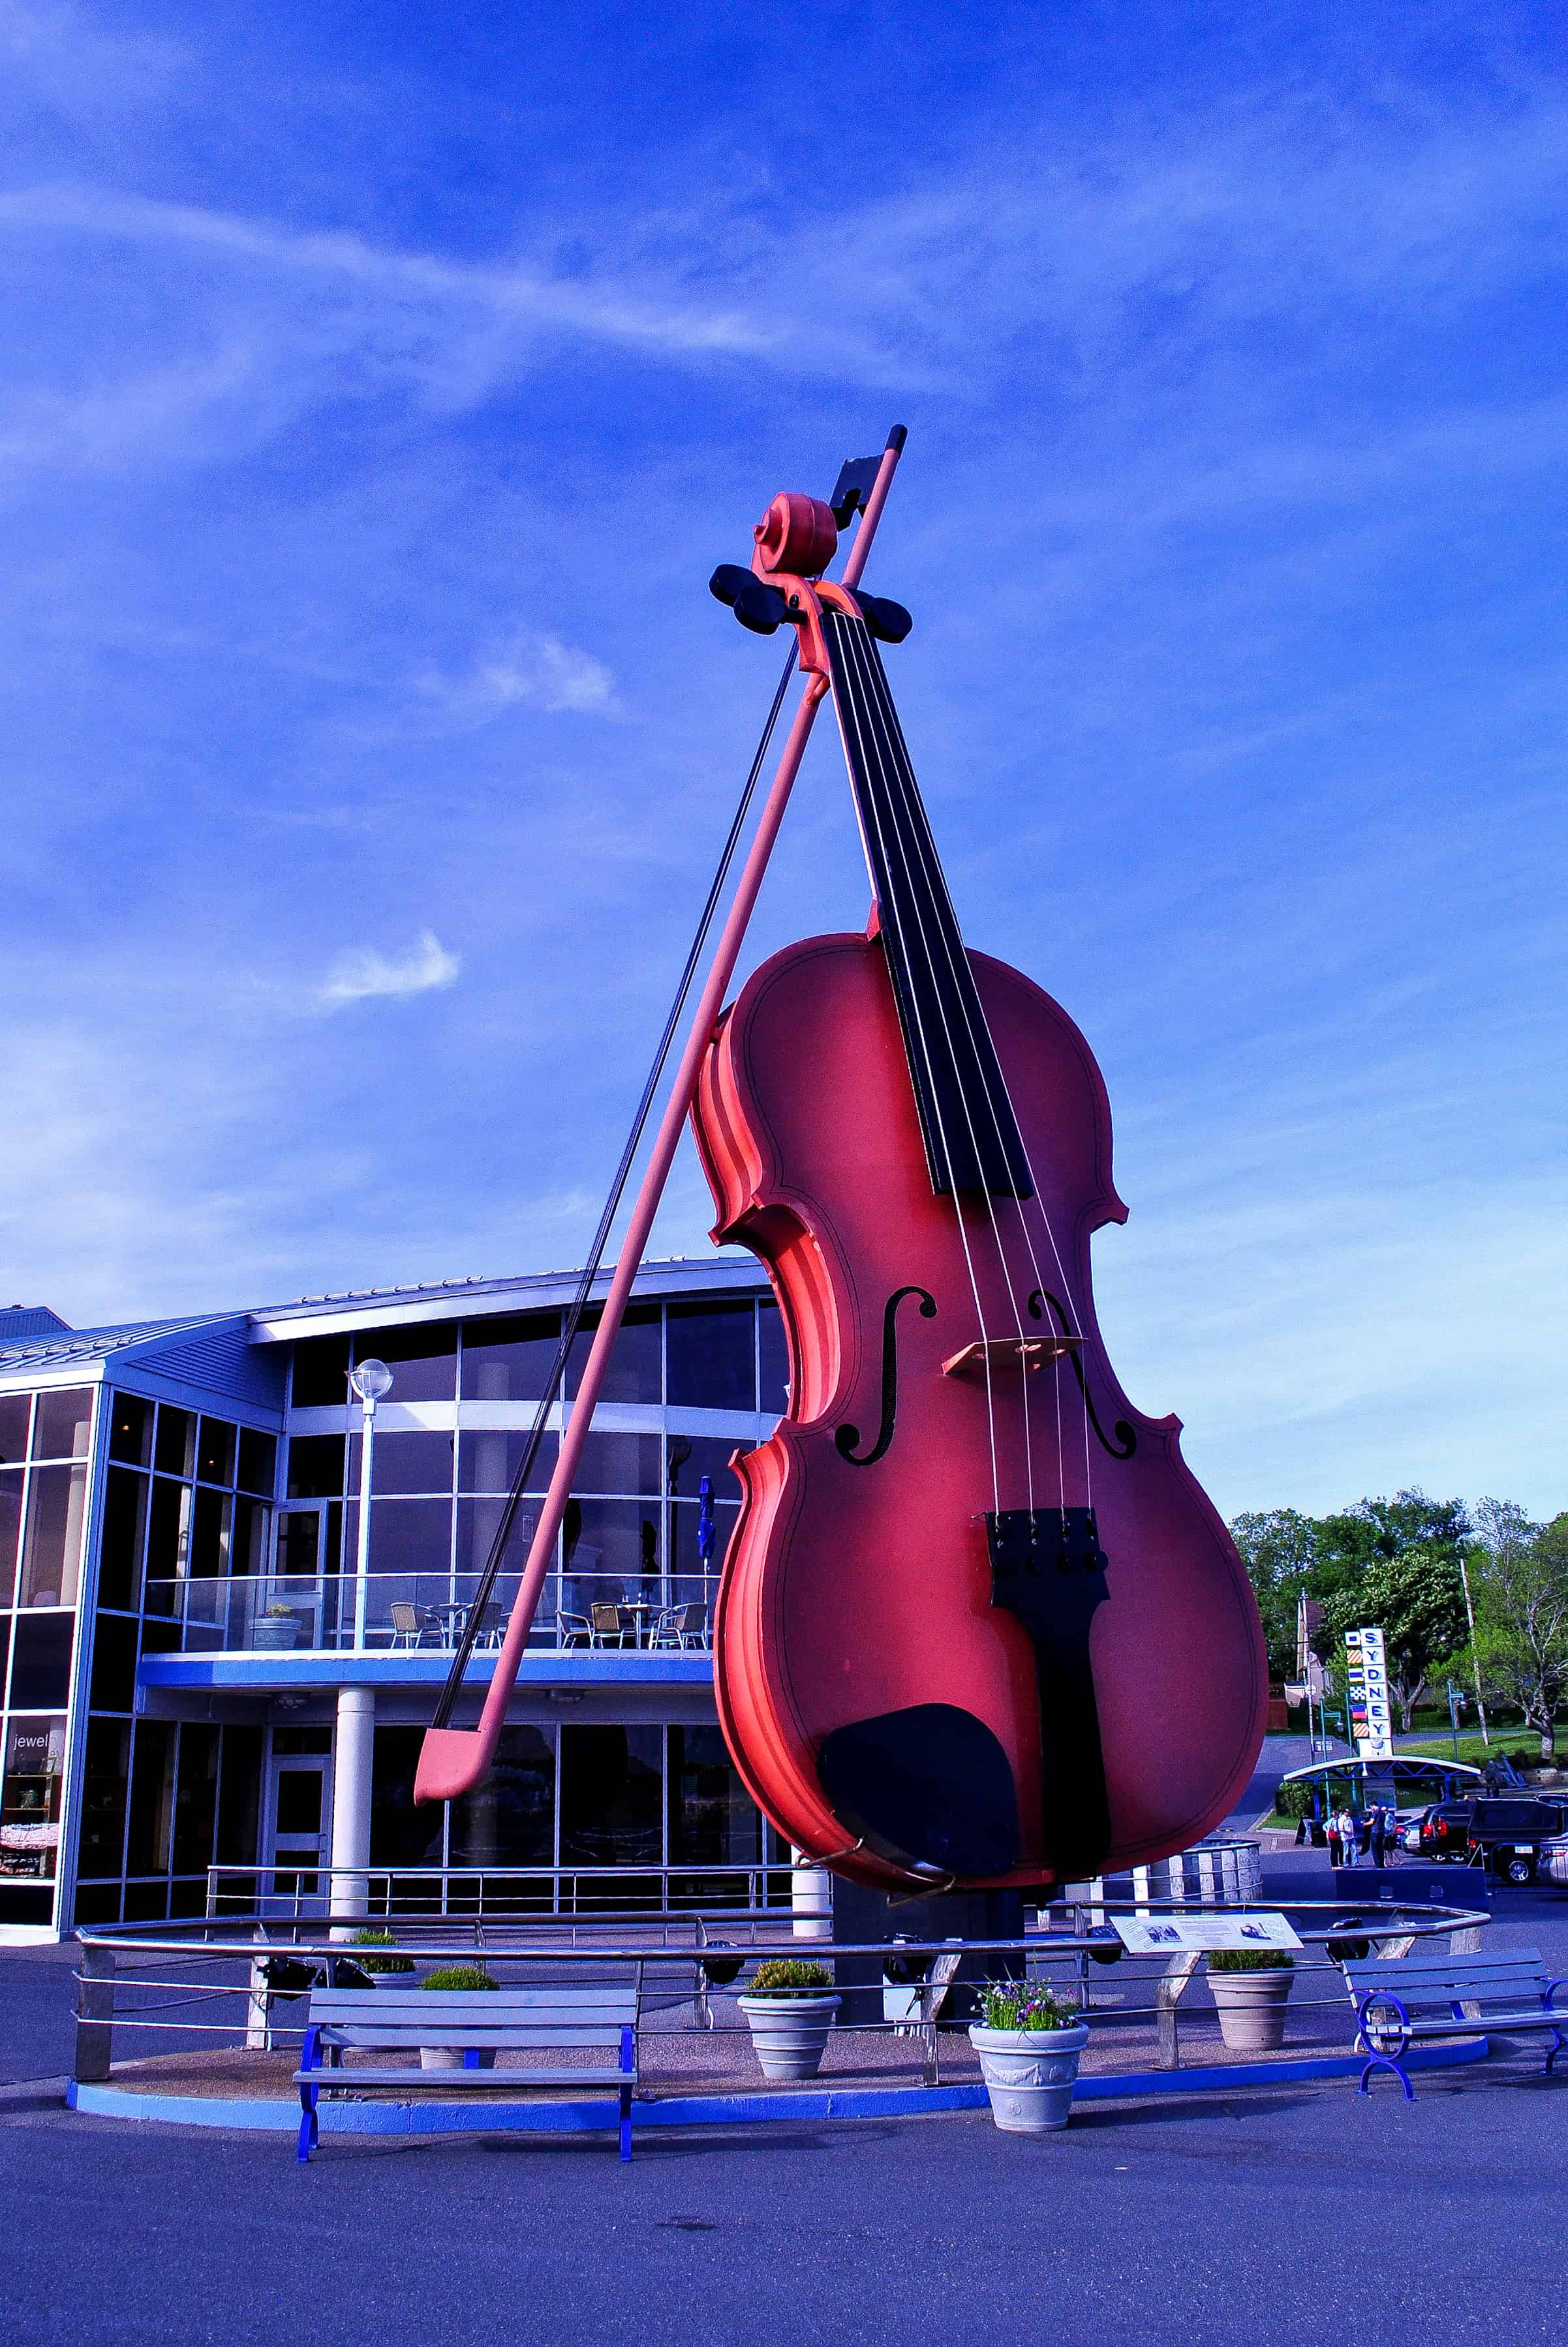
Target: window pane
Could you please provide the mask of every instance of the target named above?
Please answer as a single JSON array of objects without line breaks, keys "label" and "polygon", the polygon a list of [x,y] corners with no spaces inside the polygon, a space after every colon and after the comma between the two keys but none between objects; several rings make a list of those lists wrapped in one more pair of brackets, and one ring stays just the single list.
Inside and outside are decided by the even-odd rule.
[{"label": "window pane", "polygon": [[174,1724],[145,1719],[137,1724],[134,1744],[127,1870],[129,1874],[150,1874],[168,1870],[173,1797]]},{"label": "window pane", "polygon": [[149,1485],[147,1475],[126,1468],[111,1467],[108,1471],[99,1553],[98,1605],[132,1611],[138,1604]]},{"label": "window pane", "polygon": [[671,1404],[750,1411],[755,1409],[754,1313],[751,1300],[698,1305],[671,1305],[668,1313],[669,1399]]},{"label": "window pane", "polygon": [[193,1470],[195,1450],[196,1419],[193,1413],[163,1403],[159,1409],[155,1450],[155,1465],[160,1471],[177,1476],[190,1476]]},{"label": "window pane", "polygon": [[32,1399],[30,1393],[0,1395],[0,1464],[21,1462],[26,1458]]},{"label": "window pane", "polygon": [[176,1874],[202,1873],[212,1859],[217,1802],[220,1728],[210,1724],[187,1722],[180,1725],[178,1760],[178,1786],[174,1818],[173,1862]]},{"label": "window pane", "polygon": [[253,1575],[266,1571],[268,1561],[268,1543],[272,1510],[264,1501],[242,1496],[235,1500],[230,1569],[234,1575]]},{"label": "window pane", "polygon": [[[475,1492],[509,1492],[529,1440],[526,1430],[510,1430],[503,1431],[463,1431],[458,1438],[459,1490]],[[528,1481],[528,1491],[544,1493],[553,1472],[559,1446],[558,1436],[547,1431],[541,1438]]]},{"label": "window pane", "polygon": [[86,1877],[120,1876],[122,1868],[131,1729],[128,1723],[93,1719],[88,1727],[86,1747],[79,1870]]},{"label": "window pane", "polygon": [[226,1726],[223,1732],[217,1854],[219,1863],[251,1864],[257,1858],[263,1730],[247,1726]]},{"label": "window pane", "polygon": [[[447,1500],[387,1500],[373,1501],[371,1515],[370,1569],[373,1573],[446,1572],[449,1569],[453,1504]],[[351,1520],[358,1518],[356,1507],[346,1511]]]},{"label": "window pane", "polygon": [[87,1458],[93,1405],[91,1388],[39,1393],[33,1433],[33,1456],[37,1459]]},{"label": "window pane", "polygon": [[23,1493],[23,1471],[19,1468],[0,1470],[0,1606],[10,1606],[14,1595],[17,1551],[20,1532]]},{"label": "window pane", "polygon": [[64,1718],[12,1721],[8,1734],[4,1784],[0,1791],[0,1877],[50,1881],[56,1871],[65,1737]]},{"label": "window pane", "polygon": [[36,1467],[30,1474],[19,1603],[25,1605],[73,1605],[77,1595],[87,1474],[84,1466]]},{"label": "window pane", "polygon": [[[456,1569],[461,1573],[480,1573],[487,1562],[490,1547],[505,1511],[505,1500],[499,1496],[485,1499],[463,1499],[458,1501]],[[516,1594],[517,1578],[527,1562],[538,1516],[538,1501],[531,1498],[525,1501],[513,1522],[506,1555],[507,1574],[497,1586],[496,1602],[508,1607]],[[548,1604],[541,1600],[541,1612],[548,1611]]]},{"label": "window pane", "polygon": [[340,1497],[344,1488],[344,1439],[342,1435],[291,1437],[288,1449],[288,1496],[293,1498]]},{"label": "window pane", "polygon": [[231,1422],[203,1415],[200,1422],[196,1471],[199,1480],[227,1486],[233,1483],[237,1430]]},{"label": "window pane", "polygon": [[412,1326],[364,1332],[355,1338],[354,1359],[379,1358],[393,1370],[394,1382],[389,1399],[398,1403],[455,1399],[457,1332],[456,1323],[434,1326]]},{"label": "window pane", "polygon": [[717,1727],[686,1727],[669,1728],[670,1863],[723,1866],[758,1863],[762,1860],[761,1817],[746,1792]]},{"label": "window pane", "polygon": [[636,1502],[572,1498],[563,1525],[565,1539],[564,1573],[568,1579],[561,1602],[570,1612],[586,1613],[589,1603],[641,1600],[657,1594],[647,1585],[657,1581],[661,1567],[660,1506]]},{"label": "window pane", "polygon": [[374,1737],[370,1859],[373,1865],[439,1865],[444,1810],[439,1803],[415,1808],[412,1789],[424,1731],[416,1727],[376,1727]]},{"label": "window pane", "polygon": [[561,1316],[558,1313],[545,1313],[466,1323],[463,1335],[462,1387],[464,1399],[494,1400],[537,1399],[543,1394],[559,1340]]},{"label": "window pane", "polygon": [[146,1572],[148,1581],[169,1579],[185,1573],[188,1556],[191,1492],[190,1487],[160,1476],[153,1477],[147,1549]]},{"label": "window pane", "polygon": [[274,1495],[275,1486],[277,1442],[272,1435],[247,1428],[240,1430],[238,1455],[238,1482],[241,1489],[270,1500]]},{"label": "window pane", "polygon": [[152,1403],[137,1396],[116,1391],[109,1399],[109,1454],[112,1459],[131,1465],[148,1466],[150,1462],[154,1412]]},{"label": "window pane", "polygon": [[75,1624],[72,1615],[54,1612],[18,1615],[15,1629],[9,1703],[14,1710],[54,1710],[67,1704]]},{"label": "window pane", "polygon": [[453,1865],[548,1866],[552,1863],[555,1818],[555,1755],[551,1730],[526,1726],[504,1727],[492,1769],[481,1787],[452,1804],[448,1862]]},{"label": "window pane", "polygon": [[661,1762],[660,1728],[649,1727],[569,1726],[560,1730],[561,1863],[628,1866],[661,1863]]},{"label": "window pane", "polygon": [[349,1340],[345,1336],[301,1340],[293,1348],[291,1406],[294,1408],[321,1407],[342,1407],[352,1399],[345,1380],[349,1366]]},{"label": "window pane", "polygon": [[[446,1432],[414,1431],[376,1432],[372,1442],[372,1489],[377,1494],[448,1493],[452,1489],[454,1437]],[[361,1471],[361,1438],[357,1434],[348,1439],[347,1489],[357,1494]]]},{"label": "window pane", "polygon": [[[657,1305],[632,1305],[627,1310],[612,1352],[609,1369],[600,1398],[607,1401],[658,1404],[662,1399],[661,1309]],[[567,1383],[569,1394],[577,1393],[600,1316],[596,1310],[586,1316],[573,1346]]]},{"label": "window pane", "polygon": [[229,1547],[232,1501],[226,1492],[199,1487],[194,1493],[188,1568],[191,1578],[211,1578],[227,1573],[229,1563]]},{"label": "window pane", "polygon": [[783,1415],[788,1406],[789,1358],[783,1317],[778,1305],[771,1297],[761,1302],[758,1308],[759,1409],[769,1415]]},{"label": "window pane", "polygon": [[94,1712],[130,1713],[133,1709],[138,1625],[133,1618],[102,1614],[95,1623],[90,1700]]},{"label": "window pane", "polygon": [[660,1488],[661,1439],[655,1435],[591,1432],[586,1439],[574,1488],[586,1493],[657,1495]]},{"label": "window pane", "polygon": [[729,1463],[735,1451],[755,1448],[752,1443],[728,1436],[713,1438],[671,1435],[667,1447],[667,1482],[671,1497],[697,1499],[702,1475],[708,1476],[715,1501],[739,1500],[740,1484]]}]

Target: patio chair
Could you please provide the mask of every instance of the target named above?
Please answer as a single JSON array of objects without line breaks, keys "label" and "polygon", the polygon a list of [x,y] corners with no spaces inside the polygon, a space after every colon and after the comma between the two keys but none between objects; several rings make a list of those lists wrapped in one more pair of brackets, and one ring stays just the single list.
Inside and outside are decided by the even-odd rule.
[{"label": "patio chair", "polygon": [[706,1607],[700,1603],[689,1603],[664,1609],[656,1619],[650,1641],[652,1647],[683,1650],[705,1649],[707,1643]]},{"label": "patio chair", "polygon": [[439,1629],[425,1609],[405,1601],[393,1601],[389,1608],[393,1633],[389,1646],[394,1649],[401,1645],[409,1650],[421,1645],[431,1632]]},{"label": "patio chair", "polygon": [[621,1647],[636,1641],[636,1617],[616,1604],[605,1602],[593,1602],[589,1608],[591,1643],[596,1646],[616,1645]]},{"label": "patio chair", "polygon": [[593,1645],[593,1626],[588,1615],[558,1608],[557,1621],[562,1647],[585,1647]]},{"label": "patio chair", "polygon": [[477,1646],[487,1649],[498,1648],[502,1642],[507,1622],[497,1603],[486,1603],[479,1618],[475,1641]]}]

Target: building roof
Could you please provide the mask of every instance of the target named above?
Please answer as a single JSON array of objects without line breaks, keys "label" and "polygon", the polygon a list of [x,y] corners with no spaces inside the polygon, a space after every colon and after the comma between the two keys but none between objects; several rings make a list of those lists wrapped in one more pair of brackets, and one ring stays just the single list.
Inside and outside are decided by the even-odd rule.
[{"label": "building roof", "polygon": [[49,1307],[42,1306],[29,1307],[18,1305],[0,1309],[0,1345],[48,1335],[68,1329],[69,1324]]},{"label": "building roof", "polygon": [[[16,1307],[10,1316],[0,1312],[0,1383],[87,1369],[92,1364],[141,1351],[162,1369],[201,1371],[204,1384],[223,1362],[227,1385],[243,1350],[378,1325],[401,1325],[565,1305],[575,1296],[581,1272],[569,1269],[494,1278],[482,1277],[323,1295],[254,1310],[195,1314],[73,1330],[46,1307]],[[639,1271],[635,1292],[641,1297],[708,1292],[754,1292],[766,1279],[756,1261],[743,1251],[716,1252],[709,1258],[648,1260]],[[7,1330],[5,1322],[19,1314],[45,1317],[51,1327]],[[607,1293],[612,1271],[606,1269],[595,1278],[594,1296]]]}]

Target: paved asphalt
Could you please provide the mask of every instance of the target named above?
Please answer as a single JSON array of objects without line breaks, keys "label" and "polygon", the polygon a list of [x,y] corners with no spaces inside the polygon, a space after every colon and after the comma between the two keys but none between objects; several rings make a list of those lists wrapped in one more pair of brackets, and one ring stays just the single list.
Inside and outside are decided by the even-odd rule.
[{"label": "paved asphalt", "polygon": [[[964,2340],[1153,2347],[1409,2347],[1427,2340],[1528,2347],[1568,2331],[1568,2080],[1543,2082],[1530,2050],[1420,2082],[1413,2106],[1389,2088],[1362,2102],[1346,2084],[1081,2107],[1065,2134],[1033,2143],[1000,2136],[984,2115],[833,2126],[641,2132],[627,2169],[604,2137],[329,2140],[308,2171],[296,2168],[289,2138],[75,2117],[47,2081],[67,2056],[70,1958],[63,1950],[0,1955],[0,2075],[46,2082],[0,2087],[0,2342],[33,2347],[161,2343],[425,2342],[849,2342],[907,2347]],[[1495,1936],[1568,1959],[1568,1896],[1501,1893]]]}]

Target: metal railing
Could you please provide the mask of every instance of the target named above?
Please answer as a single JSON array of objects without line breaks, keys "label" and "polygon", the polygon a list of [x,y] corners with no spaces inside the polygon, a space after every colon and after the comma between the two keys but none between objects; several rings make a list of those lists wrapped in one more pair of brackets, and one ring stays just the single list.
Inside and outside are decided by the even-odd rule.
[{"label": "metal railing", "polygon": [[[414,1972],[479,1952],[500,1984],[627,1977],[637,1992],[645,2039],[698,2032],[741,2036],[746,2025],[733,2003],[758,1961],[802,1954],[803,1924],[785,1935],[778,1908],[753,1910],[522,1918],[364,1916],[337,1920],[329,1931],[310,1930],[303,1919],[81,1928],[75,2077],[85,2082],[108,2079],[116,2031],[157,2048],[160,2039],[278,2051],[303,2036],[308,1988],[364,1963]],[[832,1969],[850,2029],[907,2038],[926,2084],[942,2083],[943,2036],[961,2035],[978,1984],[989,1977],[1050,1984],[1098,2031],[1132,2028],[1155,2038],[1159,2068],[1184,2067],[1177,2010],[1203,1960],[1188,1950],[1172,1959],[1112,1952],[1103,1929],[1050,1928],[1050,1911],[1042,1911],[1042,1928],[1019,1936],[886,1942],[815,1940],[809,1954]],[[1478,1911],[1389,1906],[1355,1911],[1321,1901],[1284,1903],[1301,1945],[1288,2011],[1297,2024],[1327,2011],[1342,2019],[1348,2052],[1352,2010],[1340,1965],[1368,1954],[1404,1955],[1418,1939],[1450,1935],[1452,1947],[1474,1946],[1490,1916]],[[1111,1913],[1180,1912],[1183,1902],[1105,1902]],[[1112,2002],[1099,1985],[1109,1956],[1122,1991]],[[385,1934],[369,1950],[354,1937],[357,1927]]]},{"label": "metal railing", "polygon": [[707,1911],[816,1914],[815,1870],[794,1869],[786,1861],[700,1864],[595,1864],[526,1867],[503,1865],[430,1866],[393,1864],[343,1868],[285,1858],[266,1866],[216,1864],[207,1870],[207,1919],[215,1922],[231,1917],[308,1923],[349,1911],[362,1921],[473,1919],[480,1922],[520,1918],[621,1915],[691,1917]]},{"label": "metal railing", "polygon": [[[179,1624],[181,1652],[339,1652],[449,1654],[456,1649],[475,1604],[479,1574],[430,1571],[397,1573],[226,1576],[150,1580],[145,1584],[144,1611]],[[529,1647],[555,1651],[707,1652],[715,1581],[700,1573],[655,1575],[576,1573],[569,1571],[550,1575],[530,1633]],[[484,1608],[476,1643],[478,1652],[500,1646],[520,1576],[501,1575]]]}]

